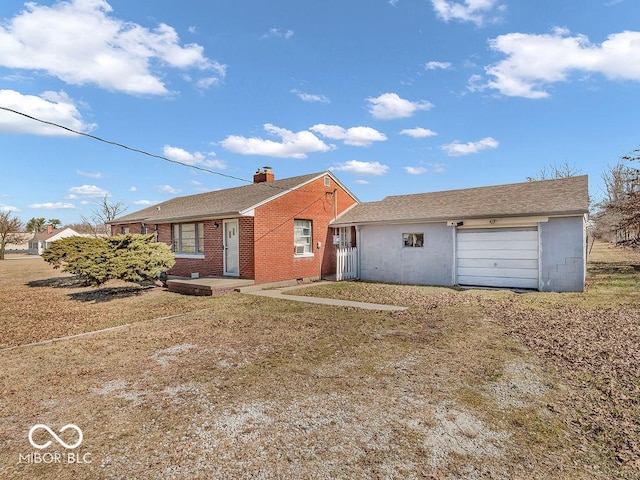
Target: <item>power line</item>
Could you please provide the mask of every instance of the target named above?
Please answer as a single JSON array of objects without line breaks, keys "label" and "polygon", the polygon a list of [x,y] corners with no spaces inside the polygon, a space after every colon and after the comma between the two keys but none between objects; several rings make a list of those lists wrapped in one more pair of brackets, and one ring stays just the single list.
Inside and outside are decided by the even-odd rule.
[{"label": "power line", "polygon": [[41,123],[65,130],[74,134],[86,137],[111,145],[115,146],[137,153],[168,162],[191,168],[216,175],[247,183],[253,183],[253,181],[216,171],[203,167],[171,159],[164,156],[155,154],[139,149],[132,147],[113,141],[108,140],[88,133],[79,131],[56,123],[38,118],[16,110],[6,107],[0,106],[0,110],[2,110],[16,114]]},{"label": "power line", "polygon": [[[255,181],[216,171],[196,165],[190,164],[169,158],[161,155],[155,154],[117,142],[105,139],[101,137],[77,130],[49,121],[38,118],[30,115],[4,106],[0,106],[0,110],[2,110],[16,114],[37,122],[58,128],[80,136],[84,136],[97,141],[114,146],[160,160],[194,169],[227,178],[254,185]],[[270,182],[261,182],[260,184],[276,190],[284,191],[289,189],[274,185]],[[310,190],[298,189],[298,191],[313,193],[317,192]]]}]

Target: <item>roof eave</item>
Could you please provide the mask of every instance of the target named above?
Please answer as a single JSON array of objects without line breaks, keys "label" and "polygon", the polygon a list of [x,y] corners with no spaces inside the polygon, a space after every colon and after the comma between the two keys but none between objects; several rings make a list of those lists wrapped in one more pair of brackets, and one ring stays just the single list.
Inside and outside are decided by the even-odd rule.
[{"label": "roof eave", "polygon": [[382,225],[386,224],[391,225],[425,223],[443,223],[455,219],[466,220],[492,218],[538,217],[540,216],[553,217],[582,216],[588,213],[588,210],[570,210],[572,211],[550,212],[531,212],[525,213],[503,214],[461,215],[453,215],[433,217],[408,218],[388,220],[386,219],[362,221],[353,221],[341,222],[339,218],[335,221],[331,223],[330,227],[340,227],[362,225]]}]

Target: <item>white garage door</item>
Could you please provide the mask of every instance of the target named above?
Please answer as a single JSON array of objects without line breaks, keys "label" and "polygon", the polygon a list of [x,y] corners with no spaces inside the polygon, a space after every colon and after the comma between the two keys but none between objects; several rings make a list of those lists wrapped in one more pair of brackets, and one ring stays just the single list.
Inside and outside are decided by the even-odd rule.
[{"label": "white garage door", "polygon": [[480,229],[457,230],[456,262],[457,284],[462,285],[537,289],[539,285],[538,276],[538,233],[536,227],[526,228]]}]

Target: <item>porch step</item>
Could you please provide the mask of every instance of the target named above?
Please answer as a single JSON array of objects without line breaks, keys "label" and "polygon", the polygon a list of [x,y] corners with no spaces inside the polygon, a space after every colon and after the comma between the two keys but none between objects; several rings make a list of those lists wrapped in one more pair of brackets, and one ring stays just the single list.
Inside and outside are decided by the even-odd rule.
[{"label": "porch step", "polygon": [[223,278],[212,278],[184,279],[171,279],[167,281],[167,289],[171,292],[189,295],[202,296],[218,296],[233,292],[240,287],[252,285],[254,282],[251,280],[247,280]]}]

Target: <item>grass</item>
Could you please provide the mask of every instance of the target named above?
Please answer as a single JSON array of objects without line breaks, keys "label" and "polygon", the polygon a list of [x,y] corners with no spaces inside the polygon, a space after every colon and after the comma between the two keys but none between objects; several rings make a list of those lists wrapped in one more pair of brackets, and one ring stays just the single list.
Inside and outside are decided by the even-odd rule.
[{"label": "grass", "polygon": [[[602,265],[592,272],[586,294],[517,294],[501,291],[462,291],[440,288],[346,282],[304,289],[311,294],[410,306],[406,312],[381,312],[308,304],[237,294],[213,298],[185,297],[156,289],[134,290],[120,283],[103,292],[80,286],[36,259],[0,261],[0,293],[23,307],[2,303],[2,345],[20,345],[39,339],[126,323],[127,327],[69,340],[0,352],[0,478],[407,478],[584,479],[634,478],[637,416],[637,375],[627,360],[637,357],[637,297],[631,285],[636,277],[623,266],[634,261],[625,252],[601,247]],[[35,451],[26,438],[30,428],[40,422],[57,431],[69,422],[80,426],[85,436],[79,451],[92,461],[84,464],[19,464],[20,457]],[[608,305],[603,298],[608,290],[619,291]],[[42,442],[52,438],[40,430],[35,439]],[[55,444],[42,452],[66,452]],[[609,325],[626,335],[607,335]],[[72,431],[60,435],[72,443]]]}]

